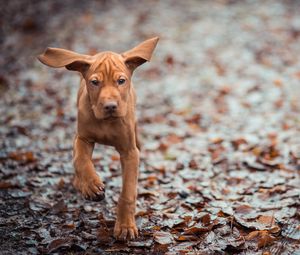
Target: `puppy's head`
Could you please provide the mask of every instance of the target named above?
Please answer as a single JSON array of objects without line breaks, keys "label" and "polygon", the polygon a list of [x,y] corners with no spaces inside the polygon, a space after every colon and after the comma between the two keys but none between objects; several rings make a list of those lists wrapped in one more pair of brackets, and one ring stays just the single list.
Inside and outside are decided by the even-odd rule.
[{"label": "puppy's head", "polygon": [[95,116],[98,119],[108,119],[122,117],[126,115],[128,106],[128,101],[130,90],[132,73],[136,68],[150,59],[158,41],[157,37],[145,41],[134,48],[121,54],[119,54],[112,52],[102,52],[93,56],[85,55],[62,49],[54,48],[47,48],[45,52],[41,55],[37,57],[42,63],[51,67],[66,67],[68,70],[77,71],[81,73],[85,81],[89,99]]}]

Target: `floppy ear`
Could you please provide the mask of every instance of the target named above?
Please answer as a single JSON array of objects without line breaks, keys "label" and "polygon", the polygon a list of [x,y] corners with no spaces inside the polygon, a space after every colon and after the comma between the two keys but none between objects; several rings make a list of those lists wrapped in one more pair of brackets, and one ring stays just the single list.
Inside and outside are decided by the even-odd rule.
[{"label": "floppy ear", "polygon": [[122,55],[125,59],[125,63],[130,70],[133,71],[139,66],[147,61],[150,61],[153,52],[157,44],[159,39],[158,37],[154,37],[143,42],[137,46],[130,50],[123,53]]},{"label": "floppy ear", "polygon": [[78,71],[83,73],[88,70],[91,64],[91,56],[76,53],[72,51],[56,48],[47,48],[44,53],[38,56],[37,58],[44,64],[48,66],[56,68],[61,67],[65,67],[69,70],[71,70]]}]

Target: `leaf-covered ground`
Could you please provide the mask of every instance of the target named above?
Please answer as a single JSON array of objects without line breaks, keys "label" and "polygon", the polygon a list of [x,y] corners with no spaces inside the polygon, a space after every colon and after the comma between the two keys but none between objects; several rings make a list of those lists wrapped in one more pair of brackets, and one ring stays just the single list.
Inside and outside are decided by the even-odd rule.
[{"label": "leaf-covered ground", "polygon": [[[300,1],[232,1],[228,0],[210,1],[137,1],[78,1],[72,0],[56,1],[14,1],[1,2],[0,115],[0,244],[1,254],[100,254],[264,254],[300,254],[299,169],[300,157]],[[119,155],[110,147],[97,146],[93,159],[97,170],[106,183],[106,200],[99,203],[86,201],[72,187],[73,170],[71,161],[72,144],[76,123],[76,109],[75,104],[79,78],[75,73],[47,68],[36,61],[35,56],[49,46],[60,47],[91,54],[103,50],[124,51],[147,38],[159,35],[160,41],[152,61],[136,71],[134,81],[138,96],[138,109],[139,129],[143,144],[139,183],[139,192],[136,218],[141,234],[137,240],[125,243],[114,240],[112,233],[115,217],[115,208],[121,184]]]}]

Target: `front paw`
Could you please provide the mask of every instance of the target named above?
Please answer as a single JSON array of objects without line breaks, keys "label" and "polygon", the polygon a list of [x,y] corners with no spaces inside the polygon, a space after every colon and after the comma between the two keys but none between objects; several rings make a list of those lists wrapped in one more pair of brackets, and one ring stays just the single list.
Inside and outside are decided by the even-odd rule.
[{"label": "front paw", "polygon": [[100,179],[97,175],[87,178],[77,177],[79,176],[75,175],[73,183],[74,187],[85,197],[83,198],[94,201],[100,201],[104,199],[105,197],[105,189],[104,185]]},{"label": "front paw", "polygon": [[120,223],[117,219],[114,229],[114,237],[119,240],[132,240],[138,237],[138,230],[136,226],[135,222],[133,222],[129,224],[124,224]]}]

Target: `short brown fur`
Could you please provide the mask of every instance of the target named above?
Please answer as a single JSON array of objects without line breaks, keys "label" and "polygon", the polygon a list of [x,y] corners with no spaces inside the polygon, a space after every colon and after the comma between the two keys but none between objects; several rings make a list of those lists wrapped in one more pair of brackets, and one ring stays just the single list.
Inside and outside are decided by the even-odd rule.
[{"label": "short brown fur", "polygon": [[49,48],[41,55],[37,58],[43,63],[52,67],[65,67],[70,70],[79,71],[81,75],[80,87],[78,92],[77,103],[78,110],[77,133],[74,140],[73,160],[75,171],[74,183],[75,188],[81,192],[84,197],[95,200],[100,200],[104,198],[104,185],[97,173],[92,162],[92,155],[95,143],[114,146],[120,154],[123,185],[117,208],[117,217],[114,232],[114,236],[119,239],[132,239],[138,236],[138,231],[135,222],[135,207],[137,195],[137,188],[139,157],[139,143],[137,133],[137,127],[135,113],[136,95],[131,80],[132,74],[135,68],[147,61],[149,61],[158,41],[158,38],[152,38],[144,42],[132,49],[122,54],[110,52],[103,52],[92,56],[79,54],[71,51],[55,48]]}]

